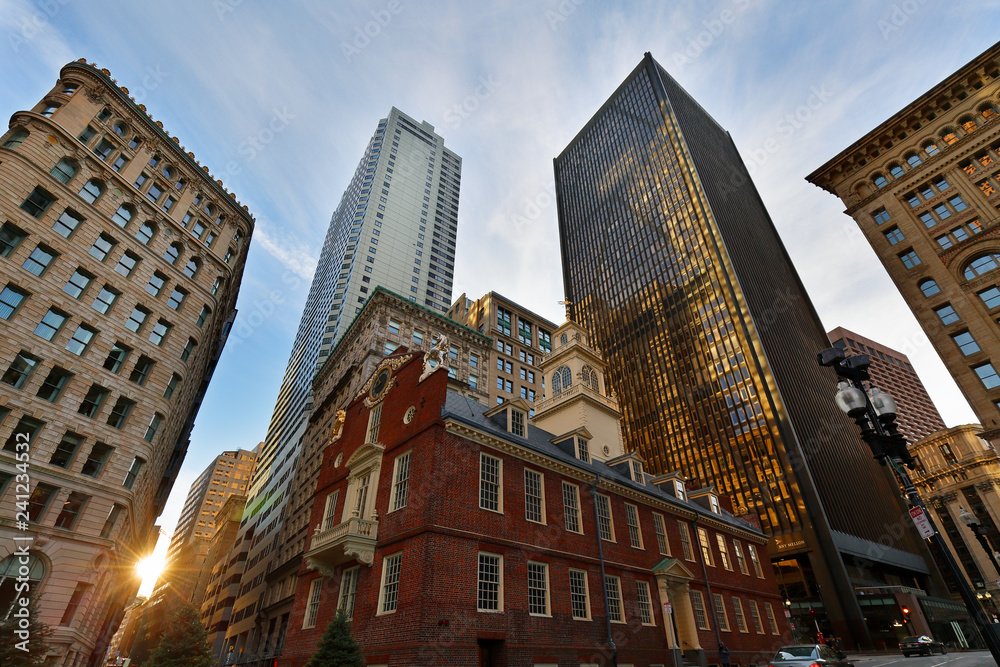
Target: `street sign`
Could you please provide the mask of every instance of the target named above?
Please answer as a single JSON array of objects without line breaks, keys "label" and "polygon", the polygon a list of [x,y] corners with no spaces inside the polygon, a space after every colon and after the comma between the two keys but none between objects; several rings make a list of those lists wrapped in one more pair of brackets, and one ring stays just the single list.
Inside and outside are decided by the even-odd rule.
[{"label": "street sign", "polygon": [[786,618],[791,618],[790,610],[786,609],[784,611],[784,614]]},{"label": "street sign", "polygon": [[672,612],[672,603],[670,602],[664,602],[663,605],[663,609],[665,614],[671,614]]},{"label": "street sign", "polygon": [[922,508],[918,506],[910,509],[909,513],[916,527],[922,538],[931,538],[935,533],[930,524]]}]

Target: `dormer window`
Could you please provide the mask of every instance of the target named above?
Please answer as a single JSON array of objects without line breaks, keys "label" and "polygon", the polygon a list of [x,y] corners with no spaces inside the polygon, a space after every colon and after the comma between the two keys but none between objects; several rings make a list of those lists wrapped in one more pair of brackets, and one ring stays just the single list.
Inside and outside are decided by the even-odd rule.
[{"label": "dormer window", "polygon": [[678,480],[674,480],[675,496],[681,500],[686,500],[686,492],[685,488],[684,483]]},{"label": "dormer window", "polygon": [[639,461],[631,460],[630,463],[631,479],[636,482],[641,484],[644,483],[644,477],[643,472],[642,465]]},{"label": "dormer window", "polygon": [[526,437],[525,424],[525,413],[522,411],[511,407],[510,412],[510,432],[515,435],[521,437]]},{"label": "dormer window", "polygon": [[372,408],[370,412],[366,440],[367,443],[373,443],[377,442],[381,418],[381,414],[383,405],[384,404],[380,403]]},{"label": "dormer window", "polygon": [[710,500],[710,507],[712,512],[716,514],[721,514],[721,509],[719,501],[718,496],[712,494],[709,496]]},{"label": "dormer window", "polygon": [[589,442],[586,440],[581,438],[577,438],[577,457],[582,461],[590,463]]}]

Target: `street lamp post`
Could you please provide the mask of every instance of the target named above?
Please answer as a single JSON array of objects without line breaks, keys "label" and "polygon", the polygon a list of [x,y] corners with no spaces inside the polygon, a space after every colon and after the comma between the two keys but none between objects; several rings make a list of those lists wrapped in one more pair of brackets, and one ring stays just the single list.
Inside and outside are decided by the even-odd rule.
[{"label": "street lamp post", "polygon": [[959,591],[967,609],[979,630],[994,660],[1000,665],[1000,638],[995,634],[993,626],[926,508],[905,467],[913,468],[914,461],[908,450],[906,439],[899,433],[895,423],[896,413],[895,400],[888,394],[871,385],[868,370],[871,361],[866,353],[847,357],[843,350],[833,347],[822,351],[817,355],[820,365],[833,368],[840,379],[834,401],[860,428],[862,438],[882,466],[888,465],[895,473],[910,505],[921,509],[932,533],[928,539],[938,546],[959,587]]},{"label": "street lamp post", "polygon": [[964,524],[972,530],[977,540],[985,551],[990,559],[999,577],[1000,575],[1000,565],[997,560],[997,552],[994,551],[988,539],[987,532],[987,527],[979,522],[976,516],[964,508],[960,506],[959,518]]}]

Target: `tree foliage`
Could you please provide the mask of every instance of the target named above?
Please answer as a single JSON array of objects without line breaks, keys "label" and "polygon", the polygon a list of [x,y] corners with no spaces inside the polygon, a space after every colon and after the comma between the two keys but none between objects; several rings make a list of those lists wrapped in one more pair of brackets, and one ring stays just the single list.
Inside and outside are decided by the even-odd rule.
[{"label": "tree foliage", "polygon": [[161,640],[145,663],[145,667],[211,667],[215,664],[207,638],[207,633],[195,609],[190,605],[181,605],[173,614],[169,624]]},{"label": "tree foliage", "polygon": [[351,635],[349,622],[345,611],[341,608],[328,626],[315,652],[307,663],[305,667],[365,667],[365,662],[360,645]]},{"label": "tree foliage", "polygon": [[7,617],[0,620],[0,664],[4,667],[34,667],[44,665],[47,653],[50,649],[46,640],[50,633],[48,626],[37,620],[37,609],[32,603],[27,607],[14,606]]}]

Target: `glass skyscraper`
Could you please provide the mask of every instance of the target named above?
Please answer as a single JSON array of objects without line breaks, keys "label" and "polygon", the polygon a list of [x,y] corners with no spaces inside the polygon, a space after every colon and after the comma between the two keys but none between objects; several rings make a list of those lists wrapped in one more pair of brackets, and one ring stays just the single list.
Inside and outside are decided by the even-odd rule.
[{"label": "glass skyscraper", "polygon": [[446,313],[451,302],[462,159],[444,146],[444,141],[427,122],[420,123],[393,107],[386,119],[381,119],[331,219],[248,497],[246,522],[241,529],[241,539],[253,540],[226,642],[234,655],[257,654],[263,646],[257,615],[267,585],[264,578],[280,525],[298,457],[300,441],[312,407],[312,379],[378,284],[426,307]]},{"label": "glass skyscraper", "polygon": [[816,352],[829,346],[828,338],[729,134],[648,55],[554,162],[565,289],[575,317],[607,359],[610,384],[620,402],[627,445],[641,452],[654,473],[683,472],[697,489],[714,484],[718,492],[731,497],[737,514],[756,514],[771,537],[770,554],[794,617],[811,632],[814,618],[822,629],[863,647],[880,638],[876,622],[866,622],[854,588],[900,585],[939,595],[940,579],[911,525],[891,479],[872,459],[854,427],[833,403],[834,373],[817,365]]}]

